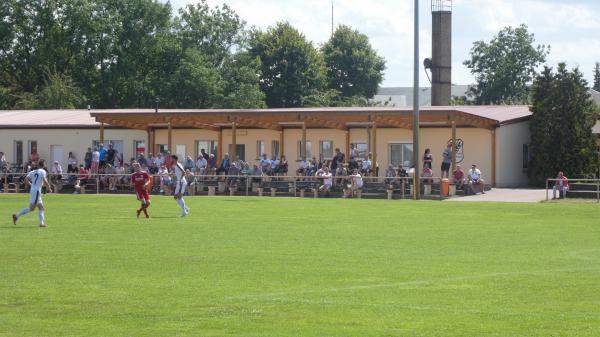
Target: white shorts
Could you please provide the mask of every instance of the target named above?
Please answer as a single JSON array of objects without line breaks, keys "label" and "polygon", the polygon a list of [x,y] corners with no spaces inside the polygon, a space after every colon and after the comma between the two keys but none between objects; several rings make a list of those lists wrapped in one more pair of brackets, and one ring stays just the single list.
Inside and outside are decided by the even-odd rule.
[{"label": "white shorts", "polygon": [[41,205],[43,204],[42,199],[42,194],[41,190],[35,191],[36,190],[32,190],[30,193],[30,204],[36,205],[40,204]]},{"label": "white shorts", "polygon": [[183,194],[184,194],[187,186],[187,181],[185,178],[180,181],[176,182],[175,190],[174,195]]}]

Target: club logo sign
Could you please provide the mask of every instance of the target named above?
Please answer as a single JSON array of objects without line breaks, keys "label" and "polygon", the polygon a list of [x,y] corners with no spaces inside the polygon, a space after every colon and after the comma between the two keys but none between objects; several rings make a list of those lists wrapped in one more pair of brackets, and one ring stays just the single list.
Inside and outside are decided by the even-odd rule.
[{"label": "club logo sign", "polygon": [[[464,158],[464,150],[463,152],[464,146],[464,141],[461,139],[457,138],[456,141],[456,143],[453,150],[456,151],[456,155],[455,156],[457,165],[463,162]],[[448,143],[452,143],[452,139],[451,138],[448,142]]]}]

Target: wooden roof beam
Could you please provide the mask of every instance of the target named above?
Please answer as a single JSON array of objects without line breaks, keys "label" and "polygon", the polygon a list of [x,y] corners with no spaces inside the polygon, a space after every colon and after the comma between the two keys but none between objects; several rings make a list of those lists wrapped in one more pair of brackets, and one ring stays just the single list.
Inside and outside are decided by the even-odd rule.
[{"label": "wooden roof beam", "polygon": [[268,129],[277,131],[281,131],[282,127],[276,124],[268,122],[260,121],[254,119],[242,117],[237,117],[237,116],[233,118],[234,121],[241,124],[248,125],[265,129]]},{"label": "wooden roof beam", "polygon": [[411,123],[384,117],[382,116],[374,116],[374,121],[380,123],[388,125],[391,125],[399,128],[408,129],[412,129],[412,127]]},{"label": "wooden roof beam", "polygon": [[196,119],[191,119],[179,117],[173,117],[169,119],[172,123],[183,124],[186,126],[191,126],[195,128],[211,130],[212,131],[218,131],[221,129],[220,128],[214,125],[200,122],[195,120]]},{"label": "wooden roof beam", "polygon": [[303,119],[305,122],[312,123],[320,124],[325,126],[329,128],[345,131],[349,130],[346,126],[340,123],[333,120],[318,118],[310,116],[304,116]]}]

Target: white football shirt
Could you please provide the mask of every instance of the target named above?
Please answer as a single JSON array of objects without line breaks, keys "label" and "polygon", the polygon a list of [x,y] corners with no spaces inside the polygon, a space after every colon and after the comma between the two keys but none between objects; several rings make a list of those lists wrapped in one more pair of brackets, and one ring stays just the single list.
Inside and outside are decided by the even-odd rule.
[{"label": "white football shirt", "polygon": [[33,170],[28,173],[27,177],[31,182],[31,190],[34,191],[41,191],[44,181],[46,178],[47,174],[45,170],[41,169],[35,169],[37,170]]}]

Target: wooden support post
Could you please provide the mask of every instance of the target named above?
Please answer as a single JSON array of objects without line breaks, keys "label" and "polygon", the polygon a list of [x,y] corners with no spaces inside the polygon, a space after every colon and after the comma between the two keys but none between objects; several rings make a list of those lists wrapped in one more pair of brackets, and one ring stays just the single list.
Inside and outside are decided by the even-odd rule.
[{"label": "wooden support post", "polygon": [[372,165],[373,175],[376,176],[378,175],[377,152],[377,129],[376,124],[377,123],[373,122],[372,127],[372,148],[373,146],[372,155]]},{"label": "wooden support post", "polygon": [[147,134],[146,151],[146,156],[149,156],[152,151],[152,147],[149,145],[151,144],[152,132],[150,128],[148,128],[147,130]]},{"label": "wooden support post", "polygon": [[346,131],[345,140],[345,154],[346,162],[348,162],[350,158],[350,130],[348,130]]},{"label": "wooden support post", "polygon": [[172,144],[172,125],[170,121],[168,123],[168,142],[167,149],[171,155],[175,153],[173,153]]},{"label": "wooden support post", "polygon": [[223,157],[223,145],[224,147],[223,140],[223,130],[224,129],[220,128],[218,133],[218,137],[217,156],[217,162],[220,163]]},{"label": "wooden support post", "polygon": [[303,120],[302,127],[302,135],[301,154],[301,158],[306,161],[307,151],[306,126],[306,122],[304,121]]},{"label": "wooden support post", "polygon": [[282,130],[279,134],[279,148],[280,146],[279,153],[279,157],[284,156],[285,156],[284,151],[285,147],[284,146],[284,134],[283,129]]},{"label": "wooden support post", "polygon": [[454,120],[451,122],[452,126],[452,169],[451,173],[453,173],[456,167],[456,150],[457,152],[456,145],[456,123]]},{"label": "wooden support post", "polygon": [[492,187],[496,187],[496,134],[496,130],[492,128],[491,133],[491,138],[492,164],[491,162],[492,167],[491,182]]},{"label": "wooden support post", "polygon": [[99,136],[100,140],[99,138],[100,143],[104,143],[104,125],[103,121],[100,125]]},{"label": "wooden support post", "polygon": [[232,122],[232,146],[230,152],[230,160],[233,161],[237,160],[236,157],[236,145],[237,147],[236,140],[237,142],[236,135],[236,121]]},{"label": "wooden support post", "polygon": [[370,129],[368,125],[366,128],[367,136],[367,154],[372,152],[371,135]]}]

